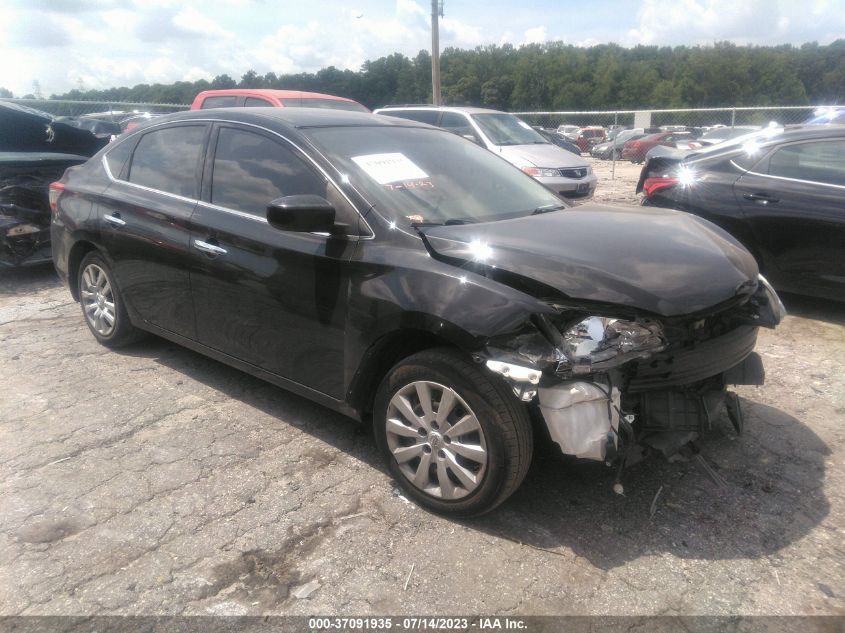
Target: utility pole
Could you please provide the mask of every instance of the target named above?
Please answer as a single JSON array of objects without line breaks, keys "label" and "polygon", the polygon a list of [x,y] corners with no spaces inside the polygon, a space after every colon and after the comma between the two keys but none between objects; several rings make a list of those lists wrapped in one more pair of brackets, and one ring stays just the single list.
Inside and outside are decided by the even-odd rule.
[{"label": "utility pole", "polygon": [[432,0],[431,4],[432,54],[432,88],[433,104],[437,106],[441,105],[440,72],[439,47],[439,17],[443,17],[443,0]]}]

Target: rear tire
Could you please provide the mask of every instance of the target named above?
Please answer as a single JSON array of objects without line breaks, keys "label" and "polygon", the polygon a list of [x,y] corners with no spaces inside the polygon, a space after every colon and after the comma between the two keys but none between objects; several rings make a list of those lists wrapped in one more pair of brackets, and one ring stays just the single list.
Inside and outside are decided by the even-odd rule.
[{"label": "rear tire", "polygon": [[406,493],[419,504],[435,512],[456,517],[476,516],[490,511],[507,499],[521,484],[529,467],[533,451],[532,427],[526,407],[516,399],[509,387],[495,376],[489,375],[467,357],[453,350],[441,348],[418,353],[402,361],[390,370],[377,391],[373,419],[376,441],[384,455],[391,473]]},{"label": "rear tire", "polygon": [[79,299],[85,323],[98,342],[107,347],[116,348],[132,343],[144,337],[144,333],[130,322],[122,296],[115,282],[112,270],[99,252],[92,251],[85,256],[79,266],[77,281]]}]

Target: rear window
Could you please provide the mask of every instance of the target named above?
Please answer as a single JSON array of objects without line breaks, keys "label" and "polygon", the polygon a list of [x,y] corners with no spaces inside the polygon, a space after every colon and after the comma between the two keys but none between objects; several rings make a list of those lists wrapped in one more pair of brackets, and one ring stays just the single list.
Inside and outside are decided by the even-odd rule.
[{"label": "rear window", "polygon": [[268,101],[264,99],[251,97],[246,97],[244,105],[246,107],[273,107],[273,104]]},{"label": "rear window", "polygon": [[802,143],[786,146],[774,152],[769,160],[769,174],[782,177],[836,185],[845,185],[845,141],[829,141]]},{"label": "rear window", "polygon": [[197,165],[204,146],[206,127],[202,125],[186,125],[155,130],[144,134],[137,145],[132,157],[128,181],[157,190],[190,198],[196,198]]},{"label": "rear window", "polygon": [[331,99],[309,98],[289,98],[280,100],[285,107],[300,107],[328,109],[369,113],[369,110],[357,102]]},{"label": "rear window", "polygon": [[226,107],[235,107],[237,98],[236,96],[212,96],[204,99],[201,106],[201,109],[219,108]]},{"label": "rear window", "polygon": [[125,165],[132,151],[134,144],[131,139],[118,144],[106,153],[106,159],[110,172],[114,178],[120,178],[122,174]]},{"label": "rear window", "polygon": [[382,115],[405,119],[432,125],[436,125],[439,113],[439,110],[387,110],[378,113]]}]

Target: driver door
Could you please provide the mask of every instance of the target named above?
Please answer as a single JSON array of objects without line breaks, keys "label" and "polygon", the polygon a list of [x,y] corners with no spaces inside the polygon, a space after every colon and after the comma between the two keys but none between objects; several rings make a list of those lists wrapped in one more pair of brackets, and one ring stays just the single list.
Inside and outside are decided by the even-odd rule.
[{"label": "driver door", "polygon": [[347,264],[357,243],[356,235],[333,237],[323,234],[284,231],[271,227],[266,220],[266,207],[273,199],[294,194],[317,194],[334,204],[337,220],[358,227],[358,214],[313,164],[294,147],[270,132],[229,123],[214,125],[203,182],[203,194],[191,221],[191,288],[196,314],[197,340],[204,345],[335,398],[344,396],[344,326],[346,318],[349,273]]}]

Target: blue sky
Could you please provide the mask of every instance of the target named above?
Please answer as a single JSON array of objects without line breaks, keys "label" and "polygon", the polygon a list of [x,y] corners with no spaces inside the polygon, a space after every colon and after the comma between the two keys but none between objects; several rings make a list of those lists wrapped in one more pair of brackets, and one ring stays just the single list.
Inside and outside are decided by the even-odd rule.
[{"label": "blue sky", "polygon": [[[326,66],[358,69],[363,61],[396,52],[412,55],[430,45],[429,17],[431,3],[426,0],[365,0],[297,2],[259,0],[4,0],[0,9],[0,84],[18,95],[33,91],[33,79],[37,79],[44,94],[64,92],[75,87],[95,88],[206,78],[225,72],[236,78],[251,68],[260,73],[314,71]],[[615,42],[628,47],[638,44],[708,44],[722,40],[758,44],[801,43],[814,40],[824,44],[845,36],[845,0],[595,0],[587,1],[446,0],[441,29],[441,46],[473,47],[481,44],[526,43],[560,40],[579,46]]]}]

